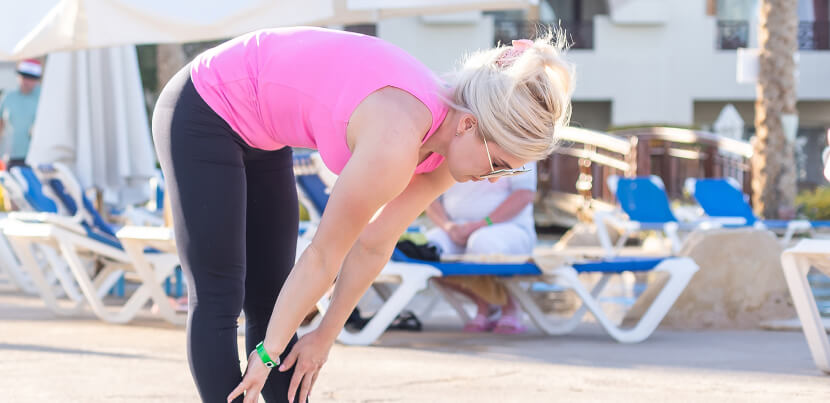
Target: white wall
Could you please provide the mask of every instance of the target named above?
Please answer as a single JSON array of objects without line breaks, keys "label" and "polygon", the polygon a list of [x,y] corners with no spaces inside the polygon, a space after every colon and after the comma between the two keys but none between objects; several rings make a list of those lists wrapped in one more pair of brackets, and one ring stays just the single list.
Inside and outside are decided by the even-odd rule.
[{"label": "white wall", "polygon": [[[607,16],[595,16],[594,50],[571,50],[571,58],[577,65],[578,78],[574,100],[611,100],[613,104],[612,113],[612,125],[626,125],[644,123],[669,123],[690,126],[694,120],[694,100],[714,100],[753,101],[756,95],[754,86],[736,83],[736,51],[716,49],[716,18],[705,15],[705,1],[665,0],[672,3],[667,9],[667,20],[665,24],[623,25],[614,24]],[[799,80],[797,92],[799,100],[830,100],[830,51],[802,51],[800,55]]]},{"label": "white wall", "polygon": [[[617,126],[645,123],[661,123],[692,126],[695,122],[694,101],[709,101],[754,102],[756,95],[754,85],[736,83],[737,51],[717,49],[717,18],[706,14],[706,0],[660,0],[662,7],[638,20],[625,13],[626,9],[616,9],[617,23],[612,16],[598,15],[594,20],[594,50],[570,50],[570,57],[577,65],[577,82],[574,101],[611,101],[610,125]],[[378,24],[378,36],[404,48],[439,74],[452,70],[465,52],[492,46],[493,30],[492,17],[466,13],[455,18],[408,17],[385,20]],[[830,51],[801,51],[797,95],[800,101],[821,101],[819,108],[827,111],[827,124],[830,125]],[[654,5],[653,0],[638,0],[621,3],[630,6]]]},{"label": "white wall", "polygon": [[493,18],[476,13],[472,16],[468,13],[464,13],[455,18],[431,19],[427,17],[418,17],[398,18],[382,20],[377,27],[377,33],[378,37],[397,45],[409,52],[438,74],[450,72],[454,70],[464,54],[468,52],[491,47],[494,35]]}]

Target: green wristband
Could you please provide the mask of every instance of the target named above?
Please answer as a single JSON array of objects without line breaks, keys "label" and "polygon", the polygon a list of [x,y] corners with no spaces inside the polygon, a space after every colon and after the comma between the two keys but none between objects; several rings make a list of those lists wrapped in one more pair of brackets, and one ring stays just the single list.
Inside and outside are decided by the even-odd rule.
[{"label": "green wristband", "polygon": [[269,368],[273,368],[279,365],[279,357],[277,357],[277,362],[273,361],[265,350],[263,342],[261,342],[256,346],[256,350],[258,354],[265,366]]},{"label": "green wristband", "polygon": [[484,219],[486,222],[488,226],[494,224],[492,220],[489,216],[486,216]]}]

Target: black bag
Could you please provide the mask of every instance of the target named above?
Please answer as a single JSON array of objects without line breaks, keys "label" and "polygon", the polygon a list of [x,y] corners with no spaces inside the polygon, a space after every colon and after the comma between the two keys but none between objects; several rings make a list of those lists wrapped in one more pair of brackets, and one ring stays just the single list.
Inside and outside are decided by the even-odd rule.
[{"label": "black bag", "polygon": [[409,240],[405,240],[397,243],[396,247],[406,256],[415,259],[427,261],[440,261],[440,255],[436,246],[428,244],[419,245]]}]

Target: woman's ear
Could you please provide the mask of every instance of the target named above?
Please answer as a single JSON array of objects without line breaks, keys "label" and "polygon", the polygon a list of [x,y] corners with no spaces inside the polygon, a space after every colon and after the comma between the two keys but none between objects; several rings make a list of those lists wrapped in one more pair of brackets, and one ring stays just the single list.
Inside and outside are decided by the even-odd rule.
[{"label": "woman's ear", "polygon": [[466,112],[459,121],[458,129],[457,133],[464,133],[470,130],[475,128],[477,124],[477,121],[473,115]]}]

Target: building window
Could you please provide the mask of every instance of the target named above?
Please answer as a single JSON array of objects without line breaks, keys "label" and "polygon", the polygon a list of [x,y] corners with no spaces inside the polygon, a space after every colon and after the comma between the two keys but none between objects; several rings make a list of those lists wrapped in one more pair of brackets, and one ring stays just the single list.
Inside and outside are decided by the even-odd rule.
[{"label": "building window", "polygon": [[798,27],[797,35],[798,47],[801,50],[830,50],[830,21],[800,21]]},{"label": "building window", "polygon": [[526,38],[534,38],[544,34],[549,30],[557,31],[561,28],[566,32],[566,39],[572,49],[593,49],[593,23],[588,21],[537,21],[504,19],[500,19],[495,21],[494,45],[503,44],[510,44],[512,40]]},{"label": "building window", "polygon": [[[755,23],[760,13],[759,0],[718,0],[716,4],[717,30],[717,45],[719,49],[733,49],[750,46],[749,40],[750,24]],[[799,21],[797,33],[797,42],[799,50],[830,50],[830,0],[799,0],[797,4],[797,17]]]},{"label": "building window", "polygon": [[744,48],[748,47],[749,39],[749,21],[733,20],[719,20],[717,23],[717,45],[719,49],[731,49]]}]

